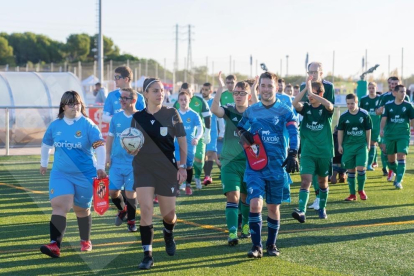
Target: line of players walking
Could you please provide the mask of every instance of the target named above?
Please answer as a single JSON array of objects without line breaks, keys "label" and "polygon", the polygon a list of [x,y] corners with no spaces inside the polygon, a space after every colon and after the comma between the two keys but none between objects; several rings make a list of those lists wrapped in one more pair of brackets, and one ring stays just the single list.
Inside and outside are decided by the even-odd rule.
[{"label": "line of players walking", "polygon": [[[46,173],[48,150],[55,144],[55,165],[61,159],[65,162],[72,162],[84,154],[91,160],[90,145],[95,149],[99,165],[105,159],[110,174],[110,196],[118,211],[115,223],[118,227],[126,219],[129,232],[139,231],[135,223],[137,203],[140,204],[141,218],[139,227],[144,254],[139,269],[148,269],[153,266],[152,247],[154,231],[152,223],[153,196],[157,195],[164,226],[163,231],[167,255],[175,255],[176,247],[173,235],[176,222],[175,200],[180,188],[189,196],[193,193],[191,186],[193,172],[197,190],[202,188],[201,173],[204,168],[204,185],[212,184],[211,174],[214,162],[220,167],[223,192],[226,197],[225,215],[229,233],[228,244],[233,247],[239,243],[238,227],[241,221],[241,238],[252,238],[252,249],[247,253],[250,258],[263,257],[263,246],[261,241],[263,200],[266,200],[268,212],[266,249],[269,256],[276,256],[280,254],[276,244],[280,223],[280,203],[291,201],[290,192],[291,179],[289,173],[300,172],[301,178],[298,207],[292,214],[293,218],[304,224],[312,183],[317,197],[309,208],[314,208],[322,220],[328,218],[326,210],[329,192],[328,176],[334,184],[338,173],[344,182],[346,171],[350,194],[345,201],[356,201],[356,191],[362,201],[368,198],[365,190],[366,170],[374,170],[377,148],[380,143],[383,171],[397,188],[401,190],[410,139],[410,123],[414,116],[414,109],[407,99],[406,89],[395,76],[388,80],[390,91],[378,96],[375,83],[369,83],[369,94],[360,100],[353,94],[346,95],[347,109],[340,117],[334,134],[331,127],[334,110],[334,85],[323,79],[322,63],[313,62],[308,65],[308,79],[301,85],[299,94],[292,96],[283,93],[283,83],[274,73],[266,72],[252,80],[239,81],[232,75],[227,76],[224,83],[220,72],[218,76],[219,87],[214,97],[211,83],[205,83],[201,91],[202,97],[196,96],[186,82],[180,89],[175,109],[162,106],[165,94],[162,83],[154,77],[145,81],[142,95],[131,89],[132,73],[129,67],[118,67],[115,71],[115,83],[119,89],[110,93],[105,103],[103,119],[110,124],[105,155],[96,151],[104,143],[102,137],[88,135],[88,142],[76,148],[77,131],[70,150],[65,146],[57,147],[62,132],[73,131],[71,124],[86,116],[81,111],[81,97],[63,97],[61,102],[63,118],[60,129],[55,122],[47,130],[43,143],[41,173]],[[51,243],[40,248],[42,252],[52,257],[60,257],[60,246],[66,227],[66,214],[72,205],[80,214],[80,229],[83,252],[93,249],[89,237],[91,225],[90,210],[91,195],[80,190],[76,181],[56,185],[59,169],[64,170],[64,164],[52,168],[50,195],[54,212],[50,223]],[[139,151],[127,153],[120,145],[119,136],[122,131],[131,126],[143,131],[145,139],[144,147]],[[255,161],[246,158],[245,149],[255,149],[256,157],[264,154],[266,163],[259,169],[252,165]],[[66,208],[56,205],[56,198],[68,195]],[[100,165],[98,177],[106,177]],[[88,201],[81,204],[77,201],[79,197]]]}]

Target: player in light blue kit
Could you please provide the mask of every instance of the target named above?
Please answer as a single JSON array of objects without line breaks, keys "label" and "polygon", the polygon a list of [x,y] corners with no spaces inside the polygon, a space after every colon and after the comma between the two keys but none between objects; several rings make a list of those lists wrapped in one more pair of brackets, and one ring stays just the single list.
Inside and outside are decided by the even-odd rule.
[{"label": "player in light blue kit", "polygon": [[[190,110],[189,104],[191,100],[191,95],[186,92],[180,92],[178,98],[178,102],[180,106],[178,110],[182,120],[186,134],[187,146],[187,156],[186,161],[180,159],[179,147],[177,139],[175,141],[175,155],[176,159],[179,164],[186,164],[187,176],[186,182],[180,187],[181,190],[185,189],[186,194],[187,195],[192,195],[191,183],[193,174],[193,165],[196,151],[196,147],[199,141],[203,135],[203,131],[201,119],[197,113],[191,109]],[[183,186],[185,184],[185,188]]]},{"label": "player in light blue kit", "polygon": [[[133,77],[132,71],[129,67],[125,66],[120,66],[115,69],[115,73],[114,78],[116,86],[118,89],[113,91],[109,93],[106,99],[104,104],[102,120],[105,122],[109,123],[113,115],[117,113],[122,111],[121,104],[119,100],[121,93],[120,89],[125,88],[132,88],[131,84]],[[145,108],[145,102],[143,96],[139,93],[138,96],[135,107],[137,110],[141,110]]]},{"label": "player in light blue kit", "polygon": [[[211,118],[211,130],[210,134],[211,138],[211,142],[206,145],[206,159],[205,163],[204,168],[205,177],[203,183],[206,186],[212,183],[211,172],[215,161],[219,168],[222,166],[218,158],[217,151],[217,145],[218,137],[224,138],[224,118],[217,118],[217,116],[213,114]],[[201,93],[204,99],[208,104],[211,110],[211,108],[214,98],[211,96],[213,92],[211,83],[204,83],[202,89]]]},{"label": "player in light blue kit", "polygon": [[[112,118],[109,129],[106,146],[106,162],[109,169],[109,182],[110,180],[109,190],[112,201],[118,210],[118,213],[115,220],[115,225],[117,226],[121,225],[126,215],[128,215],[128,232],[136,232],[137,228],[135,224],[136,208],[136,194],[133,186],[134,184],[134,179],[132,163],[133,158],[121,145],[120,140],[120,136],[123,131],[130,127],[133,114],[137,111],[135,108],[136,101],[138,96],[136,92],[130,88],[121,88],[121,95],[119,99],[123,112],[116,113]],[[120,190],[125,189],[126,199],[126,206]]]},{"label": "player in light blue kit", "polygon": [[[276,246],[276,240],[280,225],[280,205],[284,199],[290,198],[288,186],[288,172],[292,172],[298,171],[297,152],[299,147],[298,142],[298,131],[296,119],[292,109],[282,102],[276,97],[277,81],[277,77],[274,73],[266,72],[260,76],[259,87],[262,101],[251,106],[245,111],[241,120],[238,126],[241,143],[249,145],[254,144],[253,135],[257,133],[259,134],[268,158],[268,164],[260,171],[253,170],[248,164],[244,178],[247,184],[247,203],[250,203],[249,225],[253,244],[252,249],[248,252],[248,256],[252,258],[261,258],[263,254],[261,238],[263,197],[266,196],[266,200],[268,209],[268,237],[266,245],[268,256],[279,256],[279,251]],[[283,132],[285,127],[289,133],[289,145],[286,145]],[[246,125],[251,125],[250,129],[246,129]]]},{"label": "player in light blue kit", "polygon": [[[58,118],[49,125],[43,138],[41,149],[41,160],[40,173],[44,176],[47,170],[50,149],[55,147],[54,162],[50,175],[49,188],[49,196],[52,208],[52,214],[50,222],[50,243],[42,246],[40,249],[42,253],[55,258],[60,257],[60,247],[66,228],[66,216],[72,207],[77,217],[81,241],[81,251],[92,251],[90,236],[92,220],[90,210],[93,194],[93,179],[96,175],[99,179],[105,178],[105,150],[103,137],[97,126],[86,116],[84,103],[78,93],[74,91],[66,91],[61,99]],[[93,153],[94,148],[97,158],[96,167]]]}]

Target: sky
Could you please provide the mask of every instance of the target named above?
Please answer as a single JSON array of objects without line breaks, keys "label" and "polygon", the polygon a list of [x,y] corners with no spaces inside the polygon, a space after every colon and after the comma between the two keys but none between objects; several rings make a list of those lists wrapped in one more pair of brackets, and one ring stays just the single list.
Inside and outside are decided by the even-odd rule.
[{"label": "sky", "polygon": [[[402,60],[402,49],[404,49],[403,74],[406,78],[414,73],[414,36],[411,31],[414,19],[414,1],[406,0],[385,1],[381,0],[336,0],[290,1],[268,0],[212,0],[208,1],[188,0],[168,0],[152,1],[130,0],[102,0],[103,33],[114,40],[123,53],[128,53],[138,57],[156,59],[162,66],[165,60],[168,69],[172,70],[175,58],[175,24],[179,25],[179,40],[178,55],[179,69],[183,68],[188,49],[188,24],[192,26],[191,45],[194,66],[208,65],[209,72],[238,72],[250,76],[250,54],[253,58],[252,75],[262,72],[255,64],[265,63],[269,70],[283,75],[305,74],[305,56],[309,52],[309,61],[319,61],[323,63],[324,74],[334,71],[335,75],[357,78],[361,74],[362,58],[367,50],[368,68],[377,64],[381,65],[374,74],[374,78],[383,73],[388,77],[389,70],[397,69],[401,74]],[[73,0],[69,1],[43,0],[20,0],[16,1],[0,0],[0,32],[30,32],[46,35],[55,40],[65,42],[69,35],[75,33],[86,33],[93,36],[97,31],[97,0]]]}]

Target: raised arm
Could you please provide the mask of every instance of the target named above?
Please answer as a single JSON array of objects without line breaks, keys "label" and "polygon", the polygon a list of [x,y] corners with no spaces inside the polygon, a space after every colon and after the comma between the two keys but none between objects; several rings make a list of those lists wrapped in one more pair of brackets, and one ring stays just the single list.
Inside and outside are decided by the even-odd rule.
[{"label": "raised arm", "polygon": [[[295,98],[292,103],[292,105],[295,109],[297,112],[301,112],[303,108],[303,103],[299,101],[301,101],[301,100],[309,89],[311,89],[311,82],[313,78],[312,76],[309,76],[307,79],[305,87]],[[309,94],[312,92],[310,91],[311,92],[307,94]]]},{"label": "raised arm", "polygon": [[222,72],[220,71],[218,75],[219,86],[213,101],[211,108],[211,112],[217,116],[219,118],[223,118],[225,114],[224,110],[220,105],[220,101],[223,90],[224,84],[223,80],[221,76]]},{"label": "raised arm", "polygon": [[259,80],[259,76],[256,76],[255,78],[255,82],[254,82],[252,87],[251,88],[251,103],[254,104],[258,102],[257,89],[258,84]]},{"label": "raised arm", "polygon": [[314,99],[323,105],[329,112],[333,112],[334,108],[334,105],[328,100],[324,98],[313,93],[309,93],[308,95],[308,99],[314,98],[312,99]]}]

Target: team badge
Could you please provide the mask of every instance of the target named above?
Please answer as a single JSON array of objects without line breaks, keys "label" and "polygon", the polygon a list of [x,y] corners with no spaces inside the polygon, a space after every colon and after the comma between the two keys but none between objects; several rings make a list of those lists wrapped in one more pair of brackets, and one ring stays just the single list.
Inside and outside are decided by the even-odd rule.
[{"label": "team badge", "polygon": [[94,178],[93,183],[93,204],[95,212],[99,214],[99,215],[103,215],[109,208],[109,192],[108,194],[109,186],[109,179],[107,178],[100,179],[96,178]]},{"label": "team badge", "polygon": [[77,131],[75,135],[75,138],[82,138],[82,134],[81,131]]},{"label": "team badge", "polygon": [[406,107],[403,107],[402,110],[402,112],[405,112],[406,111]]},{"label": "team badge", "polygon": [[320,110],[319,111],[319,116],[321,116],[323,111],[322,109]]},{"label": "team badge", "polygon": [[246,144],[243,144],[243,146],[249,166],[252,170],[256,171],[260,171],[266,167],[268,163],[268,159],[266,151],[264,147],[264,145],[258,133],[252,136],[254,140],[254,144],[250,146]]},{"label": "team badge", "polygon": [[361,122],[362,124],[364,120],[361,116],[359,119],[360,124]]},{"label": "team badge", "polygon": [[195,102],[194,105],[198,107],[200,104],[199,102]]},{"label": "team badge", "polygon": [[168,128],[166,127],[160,127],[160,135],[162,136],[166,136],[168,132]]},{"label": "team badge", "polygon": [[192,122],[191,121],[190,117],[189,119],[188,117],[186,121],[188,122],[186,123],[188,123]]},{"label": "team badge", "polygon": [[274,116],[273,121],[274,125],[277,125],[279,122],[279,117],[278,116]]},{"label": "team badge", "polygon": [[60,136],[61,134],[61,132],[59,130],[56,134],[56,136]]},{"label": "team badge", "polygon": [[54,194],[54,189],[51,189],[50,192],[50,194]]}]

